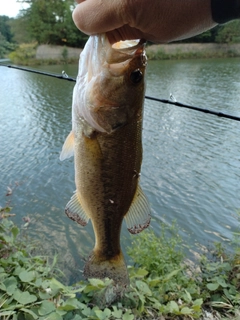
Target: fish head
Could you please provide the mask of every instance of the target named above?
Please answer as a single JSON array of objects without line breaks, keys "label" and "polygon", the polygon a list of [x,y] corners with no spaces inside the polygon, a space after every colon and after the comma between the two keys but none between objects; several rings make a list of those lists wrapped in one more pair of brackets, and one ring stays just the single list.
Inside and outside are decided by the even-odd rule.
[{"label": "fish head", "polygon": [[147,61],[144,41],[140,40],[122,41],[111,45],[105,35],[96,35],[89,38],[87,45],[84,50],[86,50],[80,62],[80,71],[77,84],[78,88],[75,90],[76,94],[76,104],[78,116],[82,117],[91,127],[97,131],[110,133],[127,124],[140,115],[142,110],[145,90],[145,73]]}]

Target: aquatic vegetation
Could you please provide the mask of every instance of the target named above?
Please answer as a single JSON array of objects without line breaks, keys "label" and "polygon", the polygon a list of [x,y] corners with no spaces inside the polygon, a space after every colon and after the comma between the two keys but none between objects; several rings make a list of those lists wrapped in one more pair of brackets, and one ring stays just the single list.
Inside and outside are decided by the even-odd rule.
[{"label": "aquatic vegetation", "polygon": [[[11,209],[7,207],[1,209],[2,216],[0,223],[0,318],[4,320],[31,319],[67,320],[90,319],[102,320],[121,319],[125,320],[146,319],[199,319],[204,309],[219,311],[219,320],[222,313],[222,319],[237,319],[240,306],[240,273],[239,234],[236,234],[237,248],[234,254],[230,255],[221,245],[217,244],[211,255],[203,257],[200,263],[201,272],[185,263],[184,245],[181,239],[177,234],[177,228],[174,224],[172,227],[161,226],[161,236],[157,237],[152,230],[146,231],[133,240],[132,246],[128,251],[135,264],[134,266],[128,267],[130,278],[130,288],[119,301],[111,301],[113,287],[110,279],[92,279],[69,286],[65,285],[59,280],[62,274],[58,267],[57,256],[51,257],[42,256],[37,254],[37,242],[24,236],[25,230],[16,226],[7,216]],[[169,237],[169,233],[174,235]]]}]

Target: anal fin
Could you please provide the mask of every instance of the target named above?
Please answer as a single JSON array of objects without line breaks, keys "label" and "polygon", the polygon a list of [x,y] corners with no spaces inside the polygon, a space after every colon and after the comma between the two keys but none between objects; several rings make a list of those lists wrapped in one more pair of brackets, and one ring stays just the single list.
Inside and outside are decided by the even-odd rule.
[{"label": "anal fin", "polygon": [[89,218],[82,207],[78,197],[77,193],[76,191],[70,200],[67,204],[65,208],[65,212],[68,217],[72,220],[85,227],[88,222]]},{"label": "anal fin", "polygon": [[149,226],[151,218],[149,202],[148,201],[140,186],[138,185],[133,201],[129,209],[129,210],[125,216],[125,220],[127,225],[128,231],[133,234],[136,234],[140,232]]}]

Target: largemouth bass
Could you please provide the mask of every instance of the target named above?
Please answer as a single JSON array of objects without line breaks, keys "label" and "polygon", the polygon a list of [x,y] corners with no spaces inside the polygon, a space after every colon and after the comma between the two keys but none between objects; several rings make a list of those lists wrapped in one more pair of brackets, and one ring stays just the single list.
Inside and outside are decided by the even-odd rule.
[{"label": "largemouth bass", "polygon": [[72,118],[72,129],[63,146],[60,159],[64,160],[74,154],[76,191],[67,205],[65,211],[68,217],[84,227],[91,218],[95,235],[95,246],[85,265],[84,274],[85,278],[102,278],[109,277],[115,284],[128,285],[128,275],[120,245],[120,233],[123,219],[125,219],[128,230],[134,234],[140,232],[150,224],[150,210],[148,202],[139,185],[139,181],[142,158],[142,133],[143,105],[145,89],[145,71],[147,63],[143,41],[125,41],[117,43],[112,46],[105,35],[95,35],[90,37],[80,56],[78,77],[73,93]]}]

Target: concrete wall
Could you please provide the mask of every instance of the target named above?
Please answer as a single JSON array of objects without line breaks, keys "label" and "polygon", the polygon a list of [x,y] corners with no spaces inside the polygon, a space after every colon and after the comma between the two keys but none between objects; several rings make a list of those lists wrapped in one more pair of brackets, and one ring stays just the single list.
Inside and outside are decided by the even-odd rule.
[{"label": "concrete wall", "polygon": [[180,52],[184,53],[193,52],[206,52],[213,53],[221,51],[221,52],[225,52],[234,51],[239,53],[240,55],[240,44],[227,44],[207,43],[203,43],[205,44],[199,43],[191,43],[181,44],[175,43],[173,44],[159,45],[155,45],[149,46],[149,50],[152,51],[162,50],[163,51],[167,54],[172,54]]},{"label": "concrete wall", "polygon": [[71,58],[78,59],[82,49],[62,46],[44,45],[39,45],[36,52],[36,59],[62,59],[63,57],[63,51],[66,50],[67,50],[67,58]]},{"label": "concrete wall", "polygon": [[[232,51],[236,52],[240,54],[240,44],[226,44],[206,43],[204,44],[198,43],[177,44],[167,44],[153,45],[148,47],[147,50],[155,52],[159,50],[163,51],[166,54],[189,53],[187,52],[198,53],[209,53],[210,56],[220,52],[225,53]],[[36,56],[37,59],[63,59],[63,50],[67,50],[68,58],[78,59],[82,49],[78,48],[75,48],[60,46],[44,45],[40,45],[37,49]]]}]

